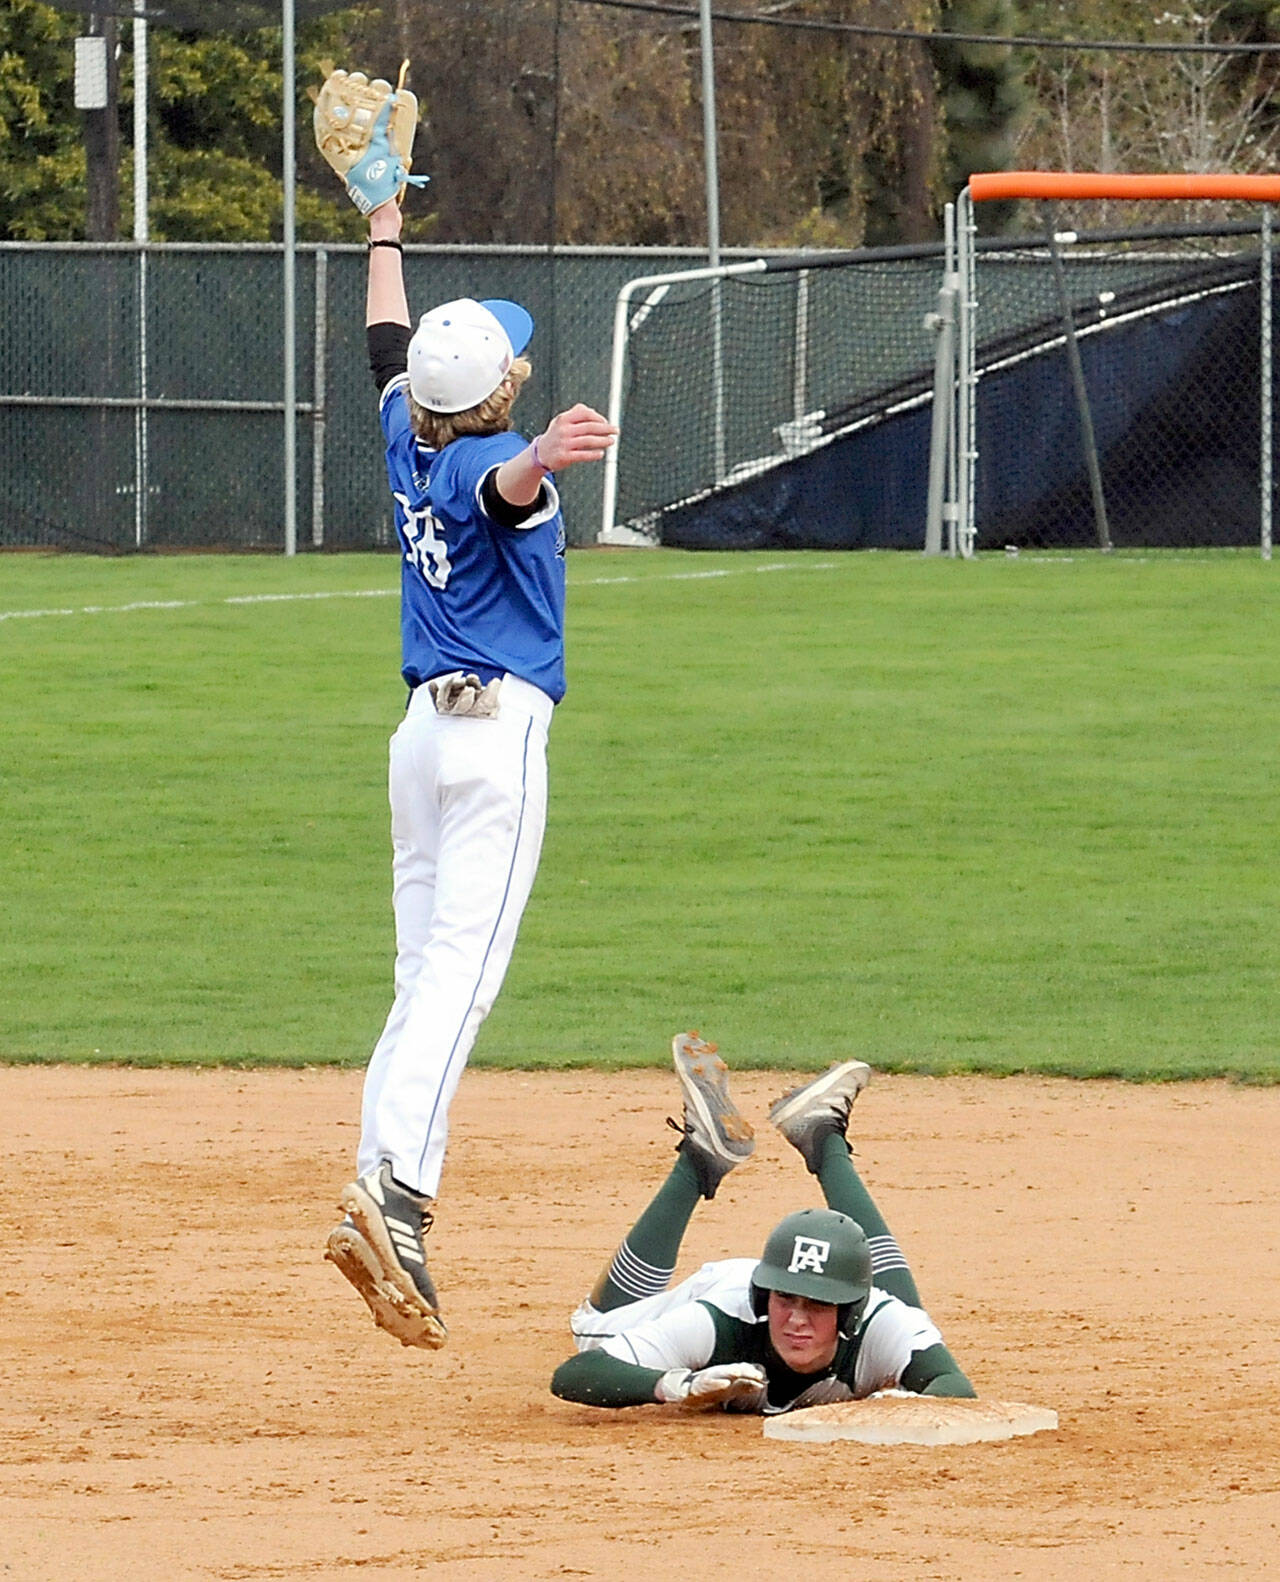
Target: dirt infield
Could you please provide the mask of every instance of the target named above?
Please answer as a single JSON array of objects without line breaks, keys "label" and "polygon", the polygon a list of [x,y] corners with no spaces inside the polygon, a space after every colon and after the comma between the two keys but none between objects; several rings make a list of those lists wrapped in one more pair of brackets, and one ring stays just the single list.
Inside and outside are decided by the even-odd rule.
[{"label": "dirt infield", "polygon": [[[860,1165],[914,1267],[928,1306],[980,1392],[1055,1408],[1059,1431],[965,1449],[788,1444],[764,1439],[758,1418],[683,1418],[671,1408],[597,1413],[553,1400],[546,1380],[567,1349],[566,1316],[669,1164],[674,1085],[668,1074],[466,1074],[460,1090],[432,1259],[452,1333],[443,1353],[407,1352],[374,1329],[357,1297],[320,1255],[335,1192],[350,1172],[361,1076],[351,1072],[252,1073],[0,1068],[4,1134],[0,1332],[0,1577],[36,1581],[168,1578],[722,1578],[787,1567],[797,1574],[932,1579],[1262,1576],[1280,1536],[1280,1369],[1280,1093],[1211,1085],[1140,1087],[1027,1080],[878,1078],[854,1112]],[[814,1197],[798,1159],[765,1127],[757,1154],[694,1220],[682,1269],[709,1257],[754,1252],[773,1221]],[[742,1109],[758,1117],[783,1080],[753,1073],[735,1079]]]}]

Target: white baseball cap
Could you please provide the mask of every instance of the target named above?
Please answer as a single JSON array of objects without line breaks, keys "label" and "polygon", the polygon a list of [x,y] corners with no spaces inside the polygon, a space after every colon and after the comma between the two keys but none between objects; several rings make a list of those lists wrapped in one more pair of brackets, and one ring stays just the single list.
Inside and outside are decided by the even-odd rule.
[{"label": "white baseball cap", "polygon": [[474,300],[466,298],[445,303],[422,316],[408,348],[409,387],[414,400],[425,409],[444,414],[460,412],[480,404],[498,388],[514,360],[526,347],[533,332],[533,319],[521,305],[501,299]]}]

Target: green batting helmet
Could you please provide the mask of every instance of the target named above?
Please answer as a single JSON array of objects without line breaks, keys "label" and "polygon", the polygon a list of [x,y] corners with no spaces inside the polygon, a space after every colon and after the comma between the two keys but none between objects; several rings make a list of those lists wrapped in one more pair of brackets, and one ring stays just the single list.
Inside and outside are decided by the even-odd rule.
[{"label": "green batting helmet", "polygon": [[808,1209],[789,1215],[770,1233],[751,1283],[760,1290],[781,1292],[858,1310],[865,1304],[871,1288],[872,1273],[869,1243],[861,1225],[846,1215],[832,1209]]}]

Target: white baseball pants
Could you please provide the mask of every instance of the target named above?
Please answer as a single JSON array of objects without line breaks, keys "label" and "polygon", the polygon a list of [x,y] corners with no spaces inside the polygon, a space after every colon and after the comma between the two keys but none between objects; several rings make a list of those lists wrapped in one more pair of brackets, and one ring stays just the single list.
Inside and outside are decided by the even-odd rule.
[{"label": "white baseball pants", "polygon": [[405,717],[391,739],[389,785],[393,849],[393,896],[397,946],[394,1002],[365,1074],[358,1168],[362,1175],[388,1159],[400,1184],[435,1198],[446,1150],[448,1109],[475,1038],[501,987],[537,869],[546,817],[546,741],[554,704],[541,690],[510,674],[502,680],[498,717],[485,719],[437,715],[427,685],[415,688]]}]

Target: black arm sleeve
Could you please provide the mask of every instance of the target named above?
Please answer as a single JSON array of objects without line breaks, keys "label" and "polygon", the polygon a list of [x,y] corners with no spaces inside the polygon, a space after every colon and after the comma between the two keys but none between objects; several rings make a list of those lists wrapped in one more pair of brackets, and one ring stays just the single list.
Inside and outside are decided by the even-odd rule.
[{"label": "black arm sleeve", "polygon": [[646,1368],[626,1362],[599,1350],[578,1353],[559,1365],[551,1382],[552,1393],[564,1400],[580,1404],[602,1407],[621,1407],[654,1403],[654,1388],[663,1370]]},{"label": "black arm sleeve", "polygon": [[545,493],[541,488],[536,499],[529,505],[519,506],[507,501],[499,492],[496,485],[497,468],[493,468],[485,475],[481,483],[480,492],[481,503],[487,515],[501,526],[512,528],[518,527],[537,511],[545,506]]},{"label": "black arm sleeve", "polygon": [[977,1395],[970,1382],[960,1371],[944,1345],[938,1344],[913,1355],[901,1378],[901,1387],[915,1393],[941,1397],[972,1398]]},{"label": "black arm sleeve", "polygon": [[381,322],[367,326],[367,343],[370,369],[379,394],[392,379],[405,372],[407,368],[407,351],[413,333],[410,327],[391,322]]}]

